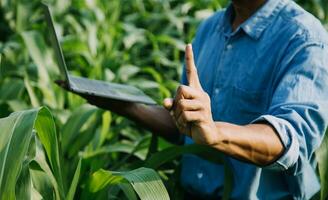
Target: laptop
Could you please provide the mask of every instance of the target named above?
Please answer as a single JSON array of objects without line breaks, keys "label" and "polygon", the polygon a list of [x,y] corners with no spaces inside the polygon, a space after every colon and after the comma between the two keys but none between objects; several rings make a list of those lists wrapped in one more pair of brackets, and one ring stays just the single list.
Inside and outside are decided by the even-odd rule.
[{"label": "laptop", "polygon": [[49,8],[47,4],[42,3],[49,32],[50,41],[55,53],[55,55],[59,68],[62,79],[66,82],[68,89],[76,93],[105,98],[146,104],[155,105],[156,103],[155,101],[140,90],[133,86],[114,83],[109,83],[104,81],[88,79],[88,78],[74,76],[69,74],[67,68],[64,58],[63,53],[56,34],[51,13]]}]

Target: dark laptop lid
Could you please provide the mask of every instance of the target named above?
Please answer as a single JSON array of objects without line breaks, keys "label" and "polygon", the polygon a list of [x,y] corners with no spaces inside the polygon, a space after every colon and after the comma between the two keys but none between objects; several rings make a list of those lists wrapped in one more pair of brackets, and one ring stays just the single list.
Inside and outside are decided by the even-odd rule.
[{"label": "dark laptop lid", "polygon": [[41,3],[44,10],[45,17],[47,24],[49,32],[50,40],[55,53],[55,55],[59,69],[61,74],[61,78],[66,81],[69,82],[69,78],[67,69],[66,65],[62,51],[61,47],[58,40],[55,30],[51,13],[48,5]]}]

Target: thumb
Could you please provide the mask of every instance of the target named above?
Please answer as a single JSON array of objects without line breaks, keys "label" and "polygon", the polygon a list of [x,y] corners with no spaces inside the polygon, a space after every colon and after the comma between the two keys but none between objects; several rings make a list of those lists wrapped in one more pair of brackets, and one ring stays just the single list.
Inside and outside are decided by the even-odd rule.
[{"label": "thumb", "polygon": [[170,111],[172,109],[173,105],[173,99],[171,98],[165,98],[163,102],[163,104],[164,108]]},{"label": "thumb", "polygon": [[193,52],[191,43],[186,46],[185,53],[186,73],[188,82],[190,87],[192,87],[198,89],[202,89],[201,84],[198,77],[197,69],[195,65]]}]

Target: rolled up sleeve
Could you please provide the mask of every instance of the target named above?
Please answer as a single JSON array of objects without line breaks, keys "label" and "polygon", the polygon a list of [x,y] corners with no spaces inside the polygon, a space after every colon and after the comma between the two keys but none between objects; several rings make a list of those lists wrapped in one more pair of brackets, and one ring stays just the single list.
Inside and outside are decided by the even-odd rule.
[{"label": "rolled up sleeve", "polygon": [[282,156],[277,160],[273,163],[265,167],[267,169],[278,170],[276,171],[286,170],[296,162],[299,155],[299,144],[297,136],[296,131],[293,127],[287,120],[271,115],[264,115],[254,121],[253,123],[260,122],[267,122],[272,125],[281,140],[282,143],[285,149],[285,150]]},{"label": "rolled up sleeve", "polygon": [[252,123],[265,122],[270,124],[274,128],[284,147],[284,151],[280,157],[273,163],[265,167],[265,169],[282,171],[285,170],[292,170],[291,174],[296,172],[301,169],[297,165],[302,166],[305,164],[300,162],[310,162],[315,151],[321,143],[327,126],[328,116],[328,60],[327,46],[321,42],[307,42],[295,43],[288,52],[284,58],[277,72],[278,76],[275,80],[271,101],[267,113],[254,120]]}]

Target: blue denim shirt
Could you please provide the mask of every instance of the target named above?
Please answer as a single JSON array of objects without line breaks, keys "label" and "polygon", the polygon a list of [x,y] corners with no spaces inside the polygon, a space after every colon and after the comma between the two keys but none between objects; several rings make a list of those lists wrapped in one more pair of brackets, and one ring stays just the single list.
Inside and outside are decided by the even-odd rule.
[{"label": "blue denim shirt", "polygon": [[[273,163],[265,167],[259,167],[248,163],[242,162],[227,156],[226,159],[234,174],[234,187],[231,199],[308,199],[320,190],[320,185],[315,172],[316,163],[314,153],[321,143],[328,121],[328,35],[319,21],[291,0],[269,0],[257,12],[236,30],[232,32],[231,23],[234,10],[231,5],[225,10],[218,12],[201,24],[194,40],[193,45],[196,63],[201,83],[205,91],[209,94],[211,101],[212,114],[215,121],[222,121],[242,125],[264,121],[271,124],[276,130],[285,148],[283,155]],[[181,181],[184,188],[191,193],[207,197],[218,197],[222,195],[224,177],[223,166],[206,161],[194,155],[183,155],[182,162]],[[191,138],[186,138],[185,143],[189,144],[193,142]],[[184,71],[182,83],[187,84],[186,77]]]}]

